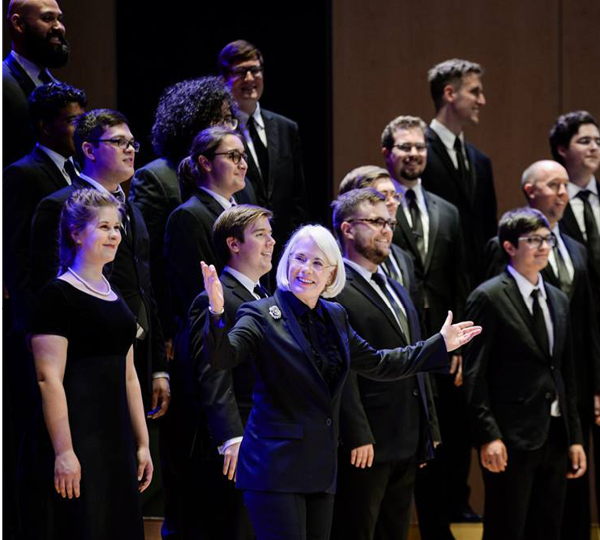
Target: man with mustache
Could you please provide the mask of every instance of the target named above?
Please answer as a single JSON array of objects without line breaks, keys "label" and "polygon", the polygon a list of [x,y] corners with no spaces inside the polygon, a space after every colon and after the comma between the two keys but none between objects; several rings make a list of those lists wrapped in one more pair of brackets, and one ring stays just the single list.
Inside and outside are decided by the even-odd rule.
[{"label": "man with mustache", "polygon": [[30,151],[35,143],[35,136],[29,125],[29,116],[27,106],[28,97],[35,87],[57,80],[49,73],[48,68],[59,68],[64,66],[68,60],[70,49],[65,37],[65,27],[63,23],[63,14],[55,0],[12,0],[9,5],[7,17],[12,44],[12,50],[3,62],[3,128],[4,142],[3,146],[4,158],[3,163],[4,167],[18,160]]}]

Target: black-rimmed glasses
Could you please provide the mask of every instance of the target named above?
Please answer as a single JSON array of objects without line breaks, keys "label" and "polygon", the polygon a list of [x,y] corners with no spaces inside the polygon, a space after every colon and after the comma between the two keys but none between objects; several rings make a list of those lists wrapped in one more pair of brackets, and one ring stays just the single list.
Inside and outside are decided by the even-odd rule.
[{"label": "black-rimmed glasses", "polygon": [[551,248],[555,247],[556,243],[556,237],[552,234],[546,236],[534,235],[519,237],[519,241],[523,241],[527,243],[530,248],[536,249],[540,249],[543,243],[546,242],[549,247]]},{"label": "black-rimmed glasses", "polygon": [[242,159],[247,163],[248,161],[248,154],[240,152],[236,150],[231,150],[227,152],[216,152],[212,155],[226,155],[234,164],[238,165]]},{"label": "black-rimmed glasses", "polygon": [[392,231],[394,231],[397,224],[396,220],[388,220],[381,218],[352,218],[345,221],[350,223],[354,221],[365,222],[382,231],[384,230],[386,226]]},{"label": "black-rimmed glasses", "polygon": [[136,153],[139,152],[140,147],[140,143],[133,139],[129,140],[123,137],[117,137],[119,138],[101,139],[93,140],[88,142],[105,142],[110,143],[114,145],[123,150],[127,150],[130,145]]}]

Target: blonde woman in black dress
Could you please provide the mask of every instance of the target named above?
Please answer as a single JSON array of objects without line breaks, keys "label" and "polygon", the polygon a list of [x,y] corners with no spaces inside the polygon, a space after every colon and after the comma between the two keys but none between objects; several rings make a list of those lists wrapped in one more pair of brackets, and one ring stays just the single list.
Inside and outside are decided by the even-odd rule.
[{"label": "blonde woman in black dress", "polygon": [[139,384],[134,366],[132,345],[136,331],[136,320],[118,293],[112,289],[102,272],[105,265],[113,261],[121,239],[121,207],[112,195],[95,190],[81,190],[73,193],[63,209],[60,228],[61,273],[41,291],[31,325],[31,342],[42,400],[43,413],[47,435],[38,460],[39,476],[47,493],[42,536],[49,539],[106,540],[111,539],[144,540],[139,494],[150,484],[153,470]]}]

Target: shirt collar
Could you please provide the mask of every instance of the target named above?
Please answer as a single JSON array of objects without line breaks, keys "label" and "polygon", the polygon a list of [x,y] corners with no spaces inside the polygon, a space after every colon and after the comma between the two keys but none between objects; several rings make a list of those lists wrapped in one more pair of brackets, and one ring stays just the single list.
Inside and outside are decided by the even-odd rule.
[{"label": "shirt collar", "polygon": [[[82,179],[90,184],[99,191],[112,195],[114,194],[109,191],[101,184],[92,178],[80,172],[79,175]],[[123,197],[123,200],[127,200],[126,199],[124,192],[120,184],[117,188],[117,192],[121,193]]]},{"label": "shirt collar", "polygon": [[230,208],[235,204],[235,200],[233,197],[229,200],[217,193],[203,186],[199,187],[206,192],[212,197],[226,210]]},{"label": "shirt collar", "polygon": [[[447,149],[454,151],[454,147],[456,135],[443,124],[434,118],[430,125],[431,129],[439,136],[442,142]],[[458,136],[462,143],[464,148],[464,133],[461,132]]]},{"label": "shirt collar", "polygon": [[282,291],[296,318],[300,320],[303,316],[310,312],[319,316],[324,321],[324,315],[321,298],[318,300],[315,308],[311,310],[308,306],[299,299],[290,291]]},{"label": "shirt collar", "polygon": [[251,293],[254,294],[254,288],[259,284],[252,281],[249,277],[235,269],[229,266],[225,266],[223,271],[229,273],[233,277],[243,286]]},{"label": "shirt collar", "polygon": [[62,155],[55,151],[38,143],[35,145],[41,150],[56,164],[58,168],[62,171],[65,165],[66,161],[70,161],[70,158],[66,158]]},{"label": "shirt collar", "polygon": [[520,292],[522,296],[525,300],[529,299],[533,290],[535,289],[539,289],[542,297],[546,299],[547,297],[542,276],[539,272],[538,275],[538,281],[537,285],[533,285],[532,283],[509,264],[507,267],[508,271],[515,280]]},{"label": "shirt collar", "polygon": [[46,71],[52,80],[56,80],[48,70],[40,66],[20,55],[13,50],[11,50],[11,54],[13,57],[26,72],[28,76],[32,79],[36,86],[43,84],[39,77],[40,71]]},{"label": "shirt collar", "polygon": [[[344,257],[342,261],[347,264],[366,280],[369,281],[372,279],[372,272],[366,269],[357,263]],[[378,265],[377,273],[381,272],[380,271],[380,267]]]},{"label": "shirt collar", "polygon": [[418,201],[424,198],[422,187],[422,182],[420,178],[418,178],[416,183],[414,187],[410,188],[398,182],[394,181],[395,186],[397,190],[402,196],[402,204],[407,205],[407,203],[405,195],[408,189],[412,189]]},{"label": "shirt collar", "polygon": [[570,181],[567,185],[567,189],[570,199],[574,199],[580,191],[587,190],[595,194],[597,198],[599,195],[598,184],[594,176],[592,178],[586,187],[582,188]]},{"label": "shirt collar", "polygon": [[[260,105],[257,101],[256,107],[252,115],[254,122],[264,129],[264,122],[263,118],[261,114]],[[249,114],[241,110],[238,110],[238,116],[242,124],[246,126],[250,116]]]}]

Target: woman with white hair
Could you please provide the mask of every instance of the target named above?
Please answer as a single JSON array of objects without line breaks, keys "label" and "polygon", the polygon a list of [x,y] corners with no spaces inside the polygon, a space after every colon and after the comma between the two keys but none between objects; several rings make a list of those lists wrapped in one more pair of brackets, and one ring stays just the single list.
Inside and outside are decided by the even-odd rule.
[{"label": "woman with white hair", "polygon": [[258,540],[300,540],[329,538],[337,473],[337,455],[341,391],[350,367],[372,379],[391,380],[409,376],[419,371],[443,370],[448,367],[448,352],[464,345],[480,332],[481,328],[468,321],[452,325],[451,312],[439,333],[425,341],[408,347],[377,351],[357,335],[349,325],[346,313],[340,305],[322,299],[335,297],[345,286],[345,273],[341,253],[333,235],[321,225],[308,225],[297,230],[287,243],[277,270],[277,290],[272,297],[247,304],[240,308],[236,324],[230,331],[223,315],[223,293],[215,267],[201,263],[212,314],[205,328],[205,357],[215,368],[230,369],[249,356],[256,359],[256,379],[252,409],[240,450],[237,468],[237,488],[244,490],[244,497]]}]

